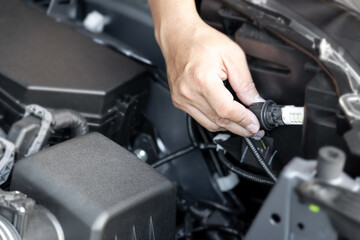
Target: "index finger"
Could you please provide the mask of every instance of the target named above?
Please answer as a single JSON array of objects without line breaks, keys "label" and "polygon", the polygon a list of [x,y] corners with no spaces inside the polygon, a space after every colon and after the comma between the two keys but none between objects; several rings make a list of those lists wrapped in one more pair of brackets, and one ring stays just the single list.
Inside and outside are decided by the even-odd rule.
[{"label": "index finger", "polygon": [[247,129],[251,134],[255,134],[259,131],[260,125],[258,120],[255,115],[241,104],[235,100],[229,90],[227,90],[220,78],[218,79],[214,78],[208,82],[203,93],[204,96],[217,115],[215,118],[219,118],[214,120],[216,124],[216,122],[223,122],[223,119],[227,119],[239,125],[239,127]]}]

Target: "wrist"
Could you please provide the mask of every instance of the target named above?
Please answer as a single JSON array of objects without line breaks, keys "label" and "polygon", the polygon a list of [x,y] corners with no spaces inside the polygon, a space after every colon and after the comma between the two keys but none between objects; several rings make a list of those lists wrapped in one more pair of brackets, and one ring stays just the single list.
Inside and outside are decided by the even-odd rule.
[{"label": "wrist", "polygon": [[161,48],[165,44],[169,38],[177,38],[178,36],[182,36],[187,35],[193,31],[195,26],[202,22],[202,20],[198,14],[195,4],[194,0],[183,0],[179,1],[167,0],[169,4],[164,4],[164,11],[158,13],[156,17],[154,15],[154,29],[155,37]]}]

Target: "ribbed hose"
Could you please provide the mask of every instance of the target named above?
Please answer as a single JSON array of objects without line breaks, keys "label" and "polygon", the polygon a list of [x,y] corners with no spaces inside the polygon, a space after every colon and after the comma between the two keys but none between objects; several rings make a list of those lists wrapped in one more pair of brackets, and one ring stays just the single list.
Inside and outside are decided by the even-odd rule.
[{"label": "ribbed hose", "polygon": [[219,150],[219,158],[223,165],[231,171],[235,173],[241,177],[251,181],[264,184],[272,185],[275,183],[274,182],[267,178],[262,176],[250,173],[234,165],[225,157],[225,153],[223,150]]},{"label": "ribbed hose", "polygon": [[266,173],[275,183],[277,182],[277,178],[274,173],[267,165],[263,159],[258,152],[256,148],[253,144],[249,138],[244,138],[246,143],[252,152],[258,162],[262,167]]},{"label": "ribbed hose", "polygon": [[74,137],[81,136],[89,132],[89,130],[87,122],[85,118],[77,112],[72,110],[64,109],[58,109],[60,110],[55,110],[53,113],[53,126],[52,126],[54,130],[66,129],[70,129],[71,133],[71,137]]}]

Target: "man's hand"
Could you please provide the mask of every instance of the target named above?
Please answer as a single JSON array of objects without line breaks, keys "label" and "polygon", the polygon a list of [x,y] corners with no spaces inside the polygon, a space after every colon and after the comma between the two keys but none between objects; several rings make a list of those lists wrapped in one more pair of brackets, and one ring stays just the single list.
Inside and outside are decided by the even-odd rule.
[{"label": "man's hand", "polygon": [[[241,48],[226,36],[204,23],[197,14],[193,0],[178,1],[174,0],[149,0],[152,10],[155,26],[155,34],[166,61],[169,84],[174,105],[188,113],[203,126],[210,131],[217,131],[228,130],[242,136],[263,135],[263,131],[259,132],[259,123],[255,115],[234,99],[230,92],[225,88],[223,81],[228,79],[233,89],[242,103],[249,105],[254,102],[262,101],[253,82],[247,65],[245,55]],[[169,9],[161,17],[162,7]],[[161,2],[165,5],[160,6]]]}]

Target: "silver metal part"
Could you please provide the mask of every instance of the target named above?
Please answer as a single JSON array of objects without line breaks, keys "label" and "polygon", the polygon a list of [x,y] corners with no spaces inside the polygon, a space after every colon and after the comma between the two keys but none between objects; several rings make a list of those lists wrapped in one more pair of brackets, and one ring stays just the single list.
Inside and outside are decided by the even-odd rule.
[{"label": "silver metal part", "polygon": [[3,240],[21,240],[21,236],[19,234],[16,230],[14,226],[5,218],[0,215],[0,239]]},{"label": "silver metal part", "polygon": [[33,154],[39,151],[43,145],[47,135],[50,130],[51,125],[53,118],[52,114],[46,109],[38,105],[32,104],[34,105],[29,105],[26,107],[25,116],[33,115],[38,117],[42,120],[41,122],[41,126],[37,136],[31,146],[28,152],[25,156],[28,156]]},{"label": "silver metal part", "polygon": [[38,205],[35,205],[34,209],[29,216],[29,220],[27,224],[26,230],[24,235],[26,240],[46,240],[50,239],[59,240],[63,240],[65,239],[63,230],[59,222],[55,216],[51,212],[45,208]]},{"label": "silver metal part", "polygon": [[[9,192],[0,190],[0,236],[2,232],[7,233],[12,232],[14,227],[21,239],[34,240],[39,240],[47,239],[64,240],[64,234],[59,222],[51,212],[40,206],[36,205],[35,201],[24,194],[17,191]],[[17,239],[15,238],[7,238],[10,239]],[[8,223],[12,224],[10,227]],[[1,221],[5,219],[7,221]]]},{"label": "silver metal part", "polygon": [[142,149],[135,149],[133,152],[139,159],[144,161],[145,163],[148,159],[148,155],[146,151]]},{"label": "silver metal part", "polygon": [[342,4],[346,6],[351,9],[352,9],[357,12],[360,13],[360,2],[357,0],[334,0],[340,4]]},{"label": "silver metal part", "polygon": [[21,193],[17,191],[11,192],[0,191],[0,208],[6,209],[7,211],[13,215],[12,219],[14,219],[12,223],[21,236],[23,237],[28,219],[28,213],[31,212],[35,205],[35,201],[29,198],[24,194]]},{"label": "silver metal part", "polygon": [[344,111],[346,115],[350,121],[351,122],[355,120],[359,120],[360,122],[360,98],[359,94],[348,93],[343,95],[339,98],[339,103],[341,107]]},{"label": "silver metal part", "polygon": [[[338,240],[337,233],[333,227],[327,214],[317,206],[315,207],[301,203],[297,195],[294,190],[300,183],[309,181],[316,178],[317,168],[317,161],[310,161],[299,158],[295,158],[285,167],[280,176],[279,180],[270,193],[254,221],[245,238],[247,240],[269,239],[276,240],[296,240],[305,239],[328,240]],[[331,184],[353,191],[359,191],[360,187],[359,182],[352,179],[344,173],[341,173],[339,177],[331,181]]]},{"label": "silver metal part", "polygon": [[4,183],[8,178],[9,176],[14,163],[15,149],[15,147],[13,143],[5,139],[0,137],[0,144],[2,147],[3,151],[0,157],[0,185]]},{"label": "silver metal part", "polygon": [[340,177],[345,163],[346,157],[345,153],[339,149],[338,149],[334,147],[328,146],[326,147],[322,147],[319,151],[318,155],[317,176],[318,179],[322,179],[324,181],[331,181],[336,179]]},{"label": "silver metal part", "polygon": [[351,89],[354,92],[340,96],[339,103],[342,109],[350,121],[360,121],[360,97],[359,93],[360,87],[360,76],[346,60],[345,60],[341,51],[337,51],[328,43],[326,39],[322,39],[320,43],[320,60],[330,63],[338,67],[343,71],[347,78],[349,82]]},{"label": "silver metal part", "polygon": [[351,89],[352,89],[353,93],[357,95],[360,87],[360,76],[344,58],[343,55],[343,51],[337,51],[329,44],[325,38],[321,39],[321,40],[319,48],[320,52],[320,56],[319,56],[322,61],[334,64],[334,65],[339,67],[346,75],[349,81]]}]

